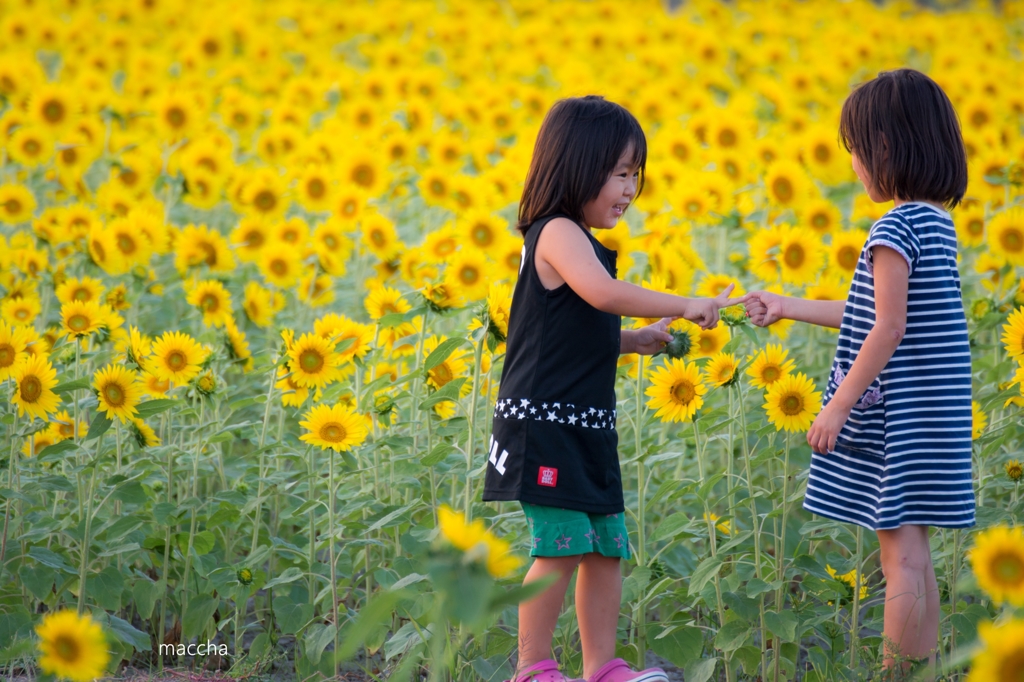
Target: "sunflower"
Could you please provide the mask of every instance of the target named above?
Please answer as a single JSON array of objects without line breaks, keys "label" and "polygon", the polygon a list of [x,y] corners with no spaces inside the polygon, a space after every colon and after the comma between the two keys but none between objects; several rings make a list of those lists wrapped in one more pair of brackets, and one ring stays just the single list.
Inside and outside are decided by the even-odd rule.
[{"label": "sunflower", "polygon": [[20,325],[9,325],[5,320],[0,320],[0,381],[5,381],[10,377],[14,368],[28,358],[27,347],[33,336],[31,329]]},{"label": "sunflower", "polygon": [[969,207],[964,207],[957,211],[955,218],[955,222],[960,243],[964,246],[978,246],[985,240],[985,210],[983,205],[974,205]]},{"label": "sunflower", "polygon": [[[444,282],[434,283],[426,282],[421,289],[421,293],[428,306],[433,310],[439,313],[456,308],[462,307],[466,304],[464,296],[458,288]],[[431,268],[421,268],[421,270],[427,270]]]},{"label": "sunflower", "polygon": [[979,403],[972,400],[972,439],[976,440],[982,435],[987,425],[987,415],[982,411]]},{"label": "sunflower", "polygon": [[37,417],[45,420],[48,414],[55,412],[62,398],[51,390],[57,385],[56,371],[47,359],[39,355],[33,355],[14,367],[9,375],[16,385],[12,401],[18,408],[20,416],[28,413],[30,417]]},{"label": "sunflower", "polygon": [[19,298],[10,298],[4,301],[0,306],[0,316],[14,325],[18,325],[27,326],[32,325],[36,318],[41,313],[41,304],[38,298],[34,296],[28,296]]},{"label": "sunflower", "polygon": [[256,216],[247,216],[242,218],[230,235],[230,239],[240,260],[244,262],[256,262],[259,258],[263,248],[269,240],[269,226],[263,218]]},{"label": "sunflower", "polygon": [[732,385],[738,377],[739,364],[734,356],[728,353],[718,353],[710,358],[709,362],[705,365],[704,372],[711,384],[717,387],[723,387]]},{"label": "sunflower", "polygon": [[141,419],[137,418],[132,418],[130,424],[130,434],[140,448],[151,447],[156,447],[161,445],[161,440],[157,435],[154,430]]},{"label": "sunflower", "polygon": [[813,300],[844,300],[848,297],[849,287],[843,283],[839,276],[830,271],[827,271],[820,275],[816,283],[807,287],[805,294],[806,298]]},{"label": "sunflower", "polygon": [[259,268],[266,281],[282,289],[289,289],[297,284],[302,271],[302,260],[301,255],[297,249],[281,243],[271,243],[271,245],[264,249],[259,261]]},{"label": "sunflower", "polygon": [[309,387],[299,386],[293,379],[293,375],[284,367],[280,367],[277,372],[278,379],[275,383],[275,388],[281,391],[282,406],[301,407],[308,398],[310,391]]},{"label": "sunflower", "polygon": [[235,267],[235,260],[227,241],[219,232],[204,225],[188,224],[178,232],[175,241],[175,266],[180,273],[186,273],[189,268],[207,266],[211,272],[226,273],[232,272]]},{"label": "sunflower", "polygon": [[697,342],[694,348],[693,356],[696,358],[711,357],[720,352],[729,341],[731,337],[728,325],[720,320],[715,328],[707,329],[697,329]]},{"label": "sunflower", "polygon": [[69,337],[81,338],[89,335],[100,329],[104,324],[106,316],[97,301],[89,301],[73,300],[61,305],[62,332]]},{"label": "sunflower", "polygon": [[145,369],[156,378],[180,385],[187,383],[199,373],[201,363],[205,361],[207,353],[193,338],[181,331],[166,332],[153,342],[152,355],[146,360]]},{"label": "sunflower", "polygon": [[306,420],[299,424],[309,432],[301,435],[300,440],[324,449],[341,450],[348,450],[363,443],[367,437],[366,420],[353,410],[338,404],[331,406],[322,404],[316,406],[304,415]]},{"label": "sunflower", "polygon": [[109,364],[94,373],[93,386],[97,393],[98,405],[98,410],[106,412],[108,419],[119,418],[122,424],[137,414],[136,407],[141,399],[143,391],[136,373],[118,364]]},{"label": "sunflower", "polygon": [[786,230],[782,225],[770,228],[757,230],[748,240],[749,260],[749,266],[754,275],[767,282],[775,281],[781,277],[781,267],[779,261],[779,249],[783,241]]},{"label": "sunflower", "polygon": [[105,290],[100,280],[86,276],[79,278],[68,278],[58,286],[55,293],[59,302],[66,303],[73,301],[80,301],[84,302],[93,301],[99,302]]},{"label": "sunflower", "polygon": [[18,224],[27,222],[31,220],[37,205],[34,194],[25,185],[15,184],[1,184],[0,189],[0,222],[11,224]]},{"label": "sunflower", "polygon": [[731,296],[736,297],[742,296],[746,293],[742,285],[733,277],[725,274],[711,273],[707,273],[701,281],[695,292],[696,296],[713,298],[719,295],[731,284],[735,285]]},{"label": "sunflower", "polygon": [[38,456],[46,447],[60,441],[55,436],[51,425],[51,428],[36,432],[25,442],[22,449],[22,453],[27,457],[33,457]]},{"label": "sunflower", "polygon": [[700,368],[694,363],[687,364],[683,359],[669,359],[660,367],[651,370],[647,375],[651,385],[644,393],[652,398],[647,402],[647,407],[657,409],[656,416],[664,422],[680,422],[690,420],[703,404],[703,397],[708,389],[701,380]]},{"label": "sunflower", "polygon": [[80,615],[69,609],[47,613],[35,630],[39,640],[39,666],[43,672],[78,682],[89,682],[104,675],[110,657],[102,627],[88,615]]},{"label": "sunflower", "polygon": [[774,162],[768,167],[764,178],[764,182],[769,202],[773,206],[779,208],[791,208],[800,205],[809,196],[812,185],[804,170],[797,162],[783,159]]},{"label": "sunflower", "polygon": [[335,196],[333,204],[334,212],[334,217],[345,223],[354,223],[360,219],[367,204],[367,198],[364,192],[354,186],[340,188]]},{"label": "sunflower", "polygon": [[[453,380],[461,376],[465,376],[469,369],[468,352],[461,349],[456,349],[443,361],[428,371],[427,376],[427,383],[435,389],[440,389]],[[431,336],[424,341],[424,358],[428,357],[446,338],[442,336]],[[467,395],[471,389],[467,381],[462,388],[461,395]]]},{"label": "sunflower", "polygon": [[1006,261],[1015,266],[1024,265],[1024,209],[1015,208],[1000,213],[990,221],[987,229],[989,246],[993,255]]},{"label": "sunflower", "polygon": [[[493,578],[506,578],[522,565],[522,560],[511,552],[510,543],[495,536],[484,528],[481,518],[468,523],[462,514],[453,510],[445,504],[438,511],[438,525],[443,536],[457,548],[465,552],[474,549],[474,556],[482,557],[487,571]],[[477,549],[482,547],[485,551],[481,552]]]},{"label": "sunflower", "polygon": [[243,309],[250,320],[257,326],[263,328],[270,326],[276,311],[273,304],[273,293],[255,281],[249,281],[246,286],[244,292]]},{"label": "sunflower", "polygon": [[1018,527],[995,526],[977,534],[974,548],[970,551],[969,558],[979,586],[997,604],[1007,602],[1017,607],[1024,606],[1024,528]]},{"label": "sunflower", "polygon": [[1001,339],[1010,357],[1018,358],[1024,355],[1024,308],[1018,308],[1011,313],[1003,327],[1003,334]]},{"label": "sunflower", "polygon": [[355,357],[362,358],[371,350],[375,332],[375,326],[357,322],[345,316],[334,313],[328,313],[314,322],[314,333],[339,345],[351,339],[351,344],[342,350],[337,351],[342,361],[346,363]]},{"label": "sunflower", "polygon": [[717,530],[727,535],[731,534],[732,530],[730,521],[727,520],[723,521],[719,521],[720,517],[716,514],[712,513],[706,513],[702,516],[706,522],[714,523]]},{"label": "sunflower", "polygon": [[191,97],[185,93],[179,91],[166,93],[155,98],[152,103],[157,132],[165,139],[171,141],[177,140],[187,136],[190,131],[199,124],[202,114],[195,97]]},{"label": "sunflower", "polygon": [[486,297],[488,288],[487,263],[483,253],[478,250],[465,247],[449,259],[445,270],[444,281],[453,291],[471,301],[481,300]]},{"label": "sunflower", "polygon": [[76,434],[74,419],[65,409],[53,415],[49,430],[54,439],[54,443],[82,436],[87,432],[88,426],[84,421],[79,421]]},{"label": "sunflower", "polygon": [[204,280],[191,285],[186,285],[186,301],[197,308],[202,312],[204,325],[214,327],[222,327],[232,319],[231,302],[230,294],[219,280]]},{"label": "sunflower", "polygon": [[508,332],[508,328],[512,298],[512,291],[510,285],[497,283],[490,283],[487,299],[488,311],[488,327],[497,342],[505,342]]},{"label": "sunflower", "polygon": [[332,217],[316,226],[312,236],[313,247],[318,257],[321,268],[328,274],[338,277],[344,276],[346,272],[346,263],[351,255],[354,245],[351,239],[344,234],[343,225],[339,219]]},{"label": "sunflower", "polygon": [[54,153],[54,144],[52,138],[37,126],[20,126],[11,136],[6,146],[7,152],[11,159],[25,168],[36,168],[43,165],[51,159]]},{"label": "sunflower", "polygon": [[295,383],[301,386],[316,388],[322,388],[339,378],[340,374],[338,368],[342,361],[341,357],[335,350],[336,342],[328,340],[316,334],[304,333],[288,351],[289,365]]},{"label": "sunflower", "polygon": [[779,248],[778,263],[780,267],[781,280],[797,284],[805,284],[813,280],[815,276],[824,264],[824,256],[819,237],[808,229],[794,228],[784,232]]},{"label": "sunflower", "polygon": [[[827,564],[825,569],[831,577],[849,588],[849,592],[845,597],[845,601],[852,601],[853,591],[859,582],[860,587],[859,592],[859,600],[862,602],[867,599],[869,592],[866,582],[862,573],[859,576],[856,568],[844,574],[838,574],[837,571]],[[830,606],[833,603],[829,602]]]},{"label": "sunflower", "polygon": [[451,191],[450,171],[435,167],[431,167],[423,171],[417,183],[418,188],[424,200],[428,205],[437,206],[443,205],[448,201]]},{"label": "sunflower", "polygon": [[312,212],[320,212],[330,210],[333,204],[333,194],[334,190],[331,175],[323,165],[309,164],[295,179],[295,193],[298,203],[306,210]]},{"label": "sunflower", "polygon": [[361,241],[367,250],[383,262],[388,262],[396,258],[403,247],[399,239],[393,223],[378,212],[374,211],[366,215],[361,222]]},{"label": "sunflower", "polygon": [[971,668],[965,682],[1018,682],[1024,667],[1024,619],[1009,618],[998,625],[987,622],[980,623],[978,627],[978,637],[984,647],[978,648],[971,662]]},{"label": "sunflower", "polygon": [[386,169],[379,159],[373,154],[366,152],[359,152],[340,162],[343,184],[352,184],[371,197],[379,194],[387,187],[389,182]]},{"label": "sunflower", "polygon": [[819,235],[833,232],[839,225],[841,221],[841,215],[839,209],[830,201],[823,199],[813,199],[802,206],[799,212],[803,224],[812,231]]},{"label": "sunflower", "polygon": [[170,389],[173,388],[173,384],[167,379],[162,379],[154,375],[143,367],[141,381],[146,395],[153,397],[160,397],[165,396]]},{"label": "sunflower", "polygon": [[378,320],[387,315],[398,313],[405,313],[412,308],[397,289],[381,286],[377,286],[370,289],[364,303],[366,309],[371,319]]},{"label": "sunflower", "polygon": [[844,231],[833,233],[831,243],[828,249],[829,259],[829,264],[832,269],[848,278],[852,278],[858,264],[862,250],[867,238],[867,231],[859,229],[852,229]]},{"label": "sunflower", "polygon": [[805,431],[809,428],[814,417],[821,409],[821,393],[814,390],[814,383],[803,373],[785,375],[770,385],[766,394],[766,402],[763,406],[767,413],[768,420],[775,425],[777,430],[796,431]]}]

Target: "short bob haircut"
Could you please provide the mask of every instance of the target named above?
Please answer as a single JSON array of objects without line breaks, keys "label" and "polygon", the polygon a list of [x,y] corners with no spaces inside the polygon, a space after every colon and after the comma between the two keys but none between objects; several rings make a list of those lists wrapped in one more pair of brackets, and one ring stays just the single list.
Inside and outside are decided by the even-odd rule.
[{"label": "short bob haircut", "polygon": [[958,117],[951,102],[939,85],[926,75],[916,70],[904,68],[880,73],[877,77],[857,87],[845,101],[841,113],[840,138],[846,149],[858,157],[878,190],[887,196],[900,199],[933,201],[952,208],[959,204],[966,191],[968,176],[965,148]]},{"label": "short bob haircut", "polygon": [[644,184],[647,150],[646,138],[638,120],[624,108],[599,96],[589,96],[558,100],[548,112],[539,131],[519,207],[518,228],[524,235],[534,222],[540,218],[556,214],[566,215],[582,225],[584,221],[583,206],[597,197],[625,151],[631,149],[633,166],[639,170],[638,196]]}]

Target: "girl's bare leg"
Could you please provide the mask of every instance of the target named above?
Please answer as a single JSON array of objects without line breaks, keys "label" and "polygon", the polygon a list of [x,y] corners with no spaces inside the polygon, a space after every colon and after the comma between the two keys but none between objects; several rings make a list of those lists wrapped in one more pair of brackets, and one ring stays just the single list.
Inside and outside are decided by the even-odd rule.
[{"label": "girl's bare leg", "polygon": [[576,604],[584,666],[584,677],[590,679],[602,666],[615,657],[617,627],[621,601],[622,581],[620,558],[608,557],[595,553],[587,553],[581,561],[576,586]]},{"label": "girl's bare leg", "polygon": [[938,590],[931,558],[927,526],[906,525],[892,530],[881,530],[877,532],[880,544],[882,569],[886,579],[886,595],[883,636],[891,643],[886,645],[884,664],[887,668],[894,667],[896,655],[906,659],[933,658],[937,640],[939,619],[939,601]]},{"label": "girl's bare leg", "polygon": [[526,671],[528,667],[552,657],[552,638],[572,574],[581,561],[582,555],[564,557],[541,557],[535,559],[524,580],[524,585],[554,573],[560,576],[549,588],[539,595],[519,605],[519,633],[518,642],[519,652],[517,673]]}]

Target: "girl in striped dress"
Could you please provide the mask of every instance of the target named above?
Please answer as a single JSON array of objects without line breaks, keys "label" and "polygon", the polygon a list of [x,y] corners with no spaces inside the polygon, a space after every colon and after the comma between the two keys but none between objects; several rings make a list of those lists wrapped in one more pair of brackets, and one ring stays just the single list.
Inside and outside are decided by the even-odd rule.
[{"label": "girl in striped dress", "polygon": [[852,166],[873,202],[894,202],[894,207],[872,226],[855,271],[847,301],[811,301],[755,291],[745,297],[753,323],[763,326],[787,318],[840,329],[837,348],[824,395],[824,406],[807,434],[812,456],[804,507],[818,515],[860,525],[877,532],[886,590],[884,622],[885,663],[934,657],[940,616],[939,595],[930,553],[928,527],[963,528],[974,525],[975,501],[972,482],[971,357],[957,265],[957,239],[948,210],[960,203],[967,186],[966,157],[957,115],[941,87],[919,71],[902,69],[884,73],[857,88],[843,104],[839,136],[852,156]]}]

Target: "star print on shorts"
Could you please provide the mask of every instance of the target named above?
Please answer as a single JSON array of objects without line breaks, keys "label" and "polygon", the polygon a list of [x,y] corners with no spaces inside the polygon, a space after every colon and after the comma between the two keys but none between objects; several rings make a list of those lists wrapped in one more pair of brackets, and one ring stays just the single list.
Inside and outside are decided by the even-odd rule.
[{"label": "star print on shorts", "polygon": [[558,402],[545,402],[521,398],[519,399],[502,399],[497,401],[494,410],[494,417],[508,419],[527,419],[557,423],[565,425],[589,428],[615,430],[617,411],[613,409],[603,409]]}]

